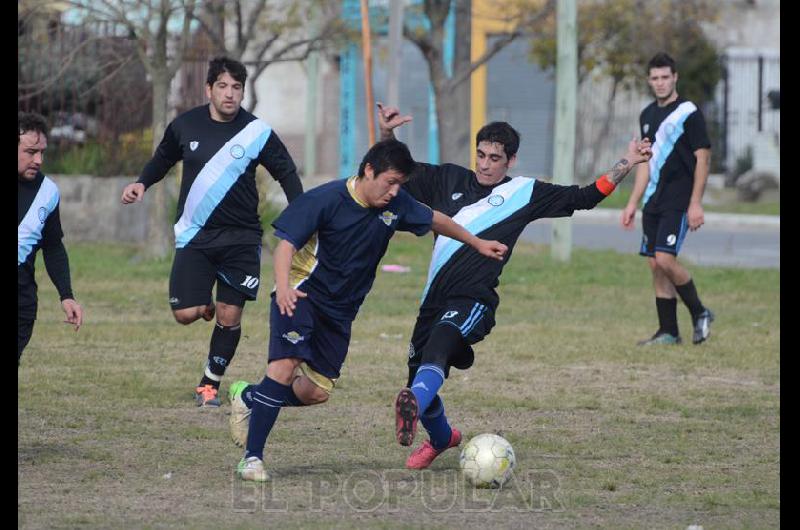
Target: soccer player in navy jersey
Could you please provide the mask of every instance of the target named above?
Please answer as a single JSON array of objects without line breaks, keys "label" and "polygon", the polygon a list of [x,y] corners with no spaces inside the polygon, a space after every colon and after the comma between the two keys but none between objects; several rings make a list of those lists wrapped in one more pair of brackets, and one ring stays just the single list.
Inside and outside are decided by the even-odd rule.
[{"label": "soccer player in navy jersey", "polygon": [[[535,219],[571,216],[576,209],[591,209],[611,193],[633,166],[648,159],[650,155],[649,140],[631,141],[625,154],[610,171],[585,187],[556,185],[525,177],[511,177],[506,174],[514,166],[520,139],[516,130],[506,122],[493,122],[483,127],[476,136],[477,172],[452,164],[434,165],[417,163],[404,188],[413,198],[448,215],[476,236],[498,240],[510,248],[503,261],[481,260],[472,249],[442,236],[436,238],[427,282],[409,347],[407,387],[400,391],[395,401],[396,437],[401,446],[412,445],[420,418],[430,437],[408,457],[406,467],[417,469],[427,468],[438,455],[461,442],[461,432],[449,425],[438,391],[449,374],[450,366],[467,370],[474,362],[473,345],[487,336],[495,324],[494,316],[500,300],[496,291],[500,275],[522,230]],[[398,108],[378,106],[381,138],[394,138],[393,129],[409,121],[412,117],[400,115]]]},{"label": "soccer player in navy jersey", "polygon": [[486,241],[469,233],[446,216],[416,201],[400,187],[415,164],[406,145],[393,139],[375,144],[365,155],[357,176],[328,183],[307,192],[293,201],[273,223],[279,242],[274,257],[275,288],[271,303],[269,352],[266,376],[260,384],[234,383],[231,388],[232,411],[230,420],[233,439],[239,445],[246,445],[246,452],[236,470],[243,480],[262,481],[269,479],[263,463],[264,444],[282,407],[319,404],[327,401],[339,377],[349,346],[352,322],[374,281],[377,266],[387,248],[390,239],[397,230],[423,235],[430,230],[465,243],[475,248],[477,260],[500,261],[507,248],[496,241]]},{"label": "soccer player in navy jersey", "polygon": [[621,221],[624,228],[632,230],[638,201],[642,200],[642,218],[643,236],[639,254],[646,257],[652,274],[659,327],[653,336],[637,344],[645,346],[659,344],[680,344],[682,340],[679,333],[677,315],[677,297],[679,296],[690,312],[693,324],[693,344],[699,344],[709,337],[714,315],[701,301],[689,271],[677,261],[677,257],[688,230],[697,231],[704,223],[702,199],[709,172],[710,156],[710,143],[703,114],[695,104],[678,95],[676,86],[678,77],[675,61],[665,53],[658,53],[647,63],[648,83],[656,99],[640,113],[641,136],[651,139],[654,155],[648,164],[642,164],[637,169],[633,190],[623,211]]},{"label": "soccer player in navy jersey", "polygon": [[77,332],[83,322],[83,310],[75,300],[72,292],[68,256],[62,241],[63,236],[59,211],[60,194],[56,184],[40,171],[47,144],[47,126],[43,117],[37,114],[19,112],[18,117],[18,366],[23,351],[31,338],[38,305],[34,266],[37,252],[41,247],[46,270],[60,296],[62,308],[66,315],[66,323],[74,325]]},{"label": "soccer player in navy jersey", "polygon": [[[183,169],[175,229],[176,250],[169,285],[169,302],[177,322],[187,325],[201,318],[209,321],[216,317],[204,373],[195,390],[196,404],[202,407],[220,407],[218,392],[221,380],[234,355],[241,336],[241,317],[246,300],[255,300],[260,282],[260,266],[262,230],[257,210],[258,198],[255,177],[256,165],[262,164],[280,184],[288,200],[292,201],[303,192],[293,160],[277,134],[268,124],[241,108],[247,74],[243,63],[224,57],[218,57],[209,62],[206,90],[209,103],[185,112],[168,125],[160,145],[136,182],[127,186],[122,193],[122,204],[141,201],[146,189],[163,179],[173,165],[182,159]],[[216,306],[210,295],[216,282]]]}]

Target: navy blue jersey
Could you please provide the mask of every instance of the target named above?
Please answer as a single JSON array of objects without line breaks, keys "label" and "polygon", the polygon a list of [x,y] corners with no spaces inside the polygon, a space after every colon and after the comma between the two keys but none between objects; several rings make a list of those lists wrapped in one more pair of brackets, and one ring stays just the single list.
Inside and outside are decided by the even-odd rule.
[{"label": "navy blue jersey", "polygon": [[331,318],[346,320],[354,319],[375,278],[377,265],[385,253],[390,239],[397,230],[423,235],[431,229],[433,210],[416,201],[403,190],[383,208],[370,208],[359,202],[354,195],[355,176],[349,179],[333,181],[308,191],[291,203],[273,223],[276,236],[289,242],[298,250],[293,259],[290,274],[290,286],[306,292],[311,303],[320,308]]},{"label": "navy blue jersey", "polygon": [[495,290],[505,263],[510,259],[514,245],[526,225],[537,219],[571,216],[576,209],[591,209],[605,197],[594,183],[583,187],[557,185],[525,177],[507,178],[492,186],[484,186],[479,183],[474,172],[466,168],[452,164],[436,165],[417,163],[414,173],[404,187],[417,200],[447,215],[470,232],[484,239],[499,241],[507,245],[509,250],[502,261],[485,257],[471,247],[443,236],[437,236],[430,265],[427,283],[424,289],[421,309],[438,307],[454,296],[477,300],[495,310],[500,300]]},{"label": "navy blue jersey", "polygon": [[32,181],[18,180],[18,310],[21,316],[35,318],[36,306],[35,260],[37,251],[42,247],[48,274],[56,287],[62,300],[72,296],[68,259],[62,241],[63,234],[60,221],[59,210],[60,195],[57,185],[39,171]]},{"label": "navy blue jersey", "polygon": [[186,111],[169,124],[153,157],[145,167],[138,181],[148,187],[161,180],[176,162],[183,160],[183,168],[175,228],[176,247],[210,248],[237,244],[261,244],[262,230],[257,210],[258,196],[255,179],[255,167],[261,163],[281,185],[290,202],[303,191],[292,159],[281,140],[268,124],[241,108],[231,122],[217,122],[211,118],[208,104]]},{"label": "navy blue jersey", "polygon": [[653,155],[649,162],[649,181],[642,200],[644,210],[653,213],[657,213],[667,210],[687,210],[694,183],[694,174],[696,163],[695,151],[702,148],[711,148],[703,115],[694,103],[679,97],[677,100],[660,108],[655,101],[646,107],[640,115],[641,136],[651,139]]}]

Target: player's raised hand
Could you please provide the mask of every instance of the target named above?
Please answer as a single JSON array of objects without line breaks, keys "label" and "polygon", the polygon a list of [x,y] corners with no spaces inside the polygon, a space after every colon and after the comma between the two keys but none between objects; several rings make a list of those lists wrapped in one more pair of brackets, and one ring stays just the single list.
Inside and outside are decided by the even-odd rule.
[{"label": "player's raised hand", "polygon": [[62,302],[62,308],[66,315],[66,319],[64,322],[75,326],[75,331],[78,331],[82,323],[83,317],[83,312],[81,306],[73,299],[64,299]]},{"label": "player's raised hand", "polygon": [[644,139],[640,140],[633,138],[629,144],[626,155],[632,166],[633,165],[647,161],[652,157],[652,146],[649,138],[645,137]]},{"label": "player's raised hand", "polygon": [[141,201],[145,192],[145,188],[144,184],[136,182],[138,183],[133,183],[126,186],[123,191],[121,201],[124,204],[128,204]]},{"label": "player's raised hand", "polygon": [[487,240],[479,239],[477,250],[483,255],[493,259],[502,260],[509,248],[503,243],[493,240]]},{"label": "player's raised hand", "polygon": [[412,116],[408,115],[401,115],[399,109],[395,107],[385,107],[382,102],[377,102],[379,127],[381,132],[381,139],[391,138],[393,134],[392,130],[413,120]]}]

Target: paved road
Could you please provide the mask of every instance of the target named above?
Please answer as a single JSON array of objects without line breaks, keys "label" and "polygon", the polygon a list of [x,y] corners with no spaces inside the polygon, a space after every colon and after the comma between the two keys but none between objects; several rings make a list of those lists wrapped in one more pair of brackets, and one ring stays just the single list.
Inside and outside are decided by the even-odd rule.
[{"label": "paved road", "polygon": [[[722,266],[756,268],[780,268],[780,217],[766,216],[741,216],[707,213],[706,222],[700,230],[688,233],[681,250],[680,257],[690,263],[703,266]],[[619,224],[620,210],[596,209],[591,211],[578,211],[573,218],[573,244],[577,247],[592,249],[611,249],[626,253],[637,254],[641,238],[641,221],[637,214],[636,229],[629,231],[623,230]],[[541,244],[551,244],[551,220],[540,219],[529,225],[522,234],[521,240]]]}]

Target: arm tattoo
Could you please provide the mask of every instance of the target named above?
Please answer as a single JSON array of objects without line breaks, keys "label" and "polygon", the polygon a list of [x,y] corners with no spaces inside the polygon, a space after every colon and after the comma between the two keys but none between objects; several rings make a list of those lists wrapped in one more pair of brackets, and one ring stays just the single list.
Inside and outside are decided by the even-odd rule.
[{"label": "arm tattoo", "polygon": [[631,166],[628,160],[623,158],[617,162],[607,174],[608,178],[616,185],[620,183],[624,178],[627,174],[631,168]]}]

